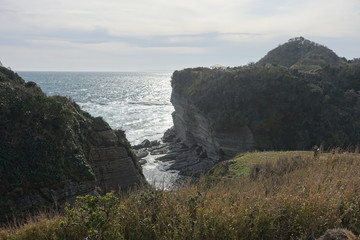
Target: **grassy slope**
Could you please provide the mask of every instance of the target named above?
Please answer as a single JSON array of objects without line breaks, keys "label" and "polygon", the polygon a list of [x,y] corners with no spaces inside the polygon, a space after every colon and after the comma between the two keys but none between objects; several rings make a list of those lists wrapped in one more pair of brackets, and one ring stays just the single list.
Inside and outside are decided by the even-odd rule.
[{"label": "grassy slope", "polygon": [[[62,225],[58,217],[49,220],[43,219],[18,227],[8,227],[0,230],[0,239],[81,239],[92,234],[93,239],[313,239],[318,237],[330,228],[347,228],[356,233],[360,234],[360,197],[359,193],[360,179],[358,172],[360,168],[360,154],[322,154],[318,160],[313,159],[311,152],[256,152],[238,156],[228,168],[228,172],[222,172],[217,179],[210,184],[206,177],[196,185],[189,184],[175,191],[168,192],[159,190],[146,189],[133,193],[110,205],[112,215],[102,227],[84,223],[94,221],[83,211],[91,205],[95,213],[103,212],[104,206],[110,199],[102,199],[95,204],[83,203],[62,218]],[[253,176],[255,165],[259,170]]]},{"label": "grassy slope", "polygon": [[223,178],[227,178],[232,179],[240,177],[249,177],[251,172],[252,167],[257,164],[260,164],[268,162],[274,162],[281,158],[289,158],[297,156],[306,157],[310,157],[314,153],[307,151],[268,151],[264,152],[252,152],[241,154],[230,160],[222,162],[211,170],[208,177],[216,179]]}]

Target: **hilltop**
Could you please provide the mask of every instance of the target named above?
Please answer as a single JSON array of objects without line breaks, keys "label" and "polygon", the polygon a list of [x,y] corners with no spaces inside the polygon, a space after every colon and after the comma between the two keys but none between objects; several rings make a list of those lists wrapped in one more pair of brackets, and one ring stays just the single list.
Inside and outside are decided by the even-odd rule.
[{"label": "hilltop", "polygon": [[334,66],[338,67],[346,64],[347,60],[338,56],[330,49],[324,46],[301,37],[293,38],[288,41],[288,42],[281,45],[267,53],[263,58],[258,61],[258,65],[272,64],[276,64],[287,68],[294,69],[307,72],[315,72],[327,66]]}]

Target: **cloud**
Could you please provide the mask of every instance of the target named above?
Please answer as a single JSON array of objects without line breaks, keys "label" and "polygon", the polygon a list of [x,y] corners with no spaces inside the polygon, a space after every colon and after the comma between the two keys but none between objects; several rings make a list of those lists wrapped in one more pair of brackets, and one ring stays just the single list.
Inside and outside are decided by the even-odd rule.
[{"label": "cloud", "polygon": [[273,14],[263,16],[263,17],[255,19],[251,27],[255,30],[262,33],[267,33],[270,35],[275,35],[300,33],[306,35],[329,37],[350,37],[355,36],[359,37],[360,16],[359,12],[360,2],[351,0],[340,2],[336,0],[326,0],[306,1],[298,1],[292,5],[292,8],[285,7],[286,11],[272,11]]},{"label": "cloud", "polygon": [[32,0],[31,2],[24,0],[11,1],[5,0],[4,8],[7,13],[0,18],[5,25],[10,25],[16,30],[22,30],[26,32],[30,30],[38,29],[44,32],[64,28],[76,31],[106,29],[111,36],[141,36],[195,34],[214,32],[224,33],[231,32],[239,32],[269,34],[282,34],[292,31],[305,31],[322,35],[347,33],[348,35],[358,29],[360,21],[359,4],[356,0],[348,0],[340,3],[336,0],[317,0],[291,1],[277,0],[273,1],[261,0],[227,0],[195,1],[185,0],[181,1],[169,0],[125,0],[121,1],[109,0],[104,1],[94,0],[85,1],[81,0],[75,1],[66,0],[60,1]]},{"label": "cloud", "polygon": [[[206,62],[234,64],[256,60],[250,57],[263,55],[272,48],[292,37],[303,36],[311,39],[334,43],[334,47],[345,49],[345,42],[356,42],[360,40],[360,2],[356,0],[341,1],[337,0],[275,0],[271,1],[265,0],[145,0],[54,0],[50,1],[44,0],[2,0],[0,8],[0,40],[1,58],[11,59],[15,66],[24,53],[36,60],[38,65],[48,65],[53,61],[45,60],[47,56],[58,56],[57,65],[61,65],[60,58],[65,63],[67,58],[76,58],[80,61],[93,61],[99,56],[108,64],[100,67],[105,68],[113,61],[133,63],[135,68],[155,64],[154,59],[163,65],[167,63],[172,66]],[[154,56],[156,54],[167,60],[166,61]],[[351,51],[344,49],[344,54]],[[356,48],[352,52],[359,52]],[[28,64],[34,64],[31,60]],[[341,39],[336,41],[331,39]]]}]

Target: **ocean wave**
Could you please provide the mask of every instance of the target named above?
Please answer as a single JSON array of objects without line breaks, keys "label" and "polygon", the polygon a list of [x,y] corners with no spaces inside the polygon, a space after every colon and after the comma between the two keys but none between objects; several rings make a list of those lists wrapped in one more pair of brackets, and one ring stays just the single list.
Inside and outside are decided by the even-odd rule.
[{"label": "ocean wave", "polygon": [[128,102],[128,104],[137,105],[153,106],[162,106],[171,105],[170,103],[162,102],[138,102],[130,101],[132,102]]},{"label": "ocean wave", "polygon": [[[171,90],[170,79],[171,73],[162,74],[154,73],[84,73],[80,72],[64,73],[42,72],[23,72],[22,74],[27,81],[32,81],[37,82],[48,95],[60,94],[70,97],[81,106],[82,109],[88,111],[93,117],[102,116],[109,124],[113,128],[119,128],[126,131],[126,135],[130,143],[134,145],[141,143],[144,139],[155,140],[160,140],[164,132],[173,125],[171,114],[174,110],[170,102]],[[144,174],[149,182],[159,187],[164,187],[171,186],[172,179],[176,178],[177,172],[166,171],[167,165],[160,162],[155,162],[155,157],[148,156],[145,160],[149,161],[143,167]]]}]

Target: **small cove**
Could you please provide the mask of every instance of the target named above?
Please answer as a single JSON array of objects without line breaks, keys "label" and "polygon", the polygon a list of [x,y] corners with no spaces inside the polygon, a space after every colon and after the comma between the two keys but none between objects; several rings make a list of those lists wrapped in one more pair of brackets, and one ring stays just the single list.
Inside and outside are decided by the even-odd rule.
[{"label": "small cove", "polygon": [[[132,145],[140,144],[144,139],[155,140],[160,140],[164,132],[172,126],[172,121],[171,114],[174,110],[170,102],[171,88],[170,80],[171,73],[112,72],[19,72],[18,74],[26,81],[32,81],[38,84],[47,95],[63,95],[71,98],[85,110],[95,117],[100,116],[104,118],[113,129],[124,129],[129,141]],[[142,166],[144,175],[149,183],[159,188],[169,189],[178,177],[177,171],[173,171],[167,170],[170,163],[164,163],[155,159],[160,155],[149,155],[144,158],[147,162]]]}]

